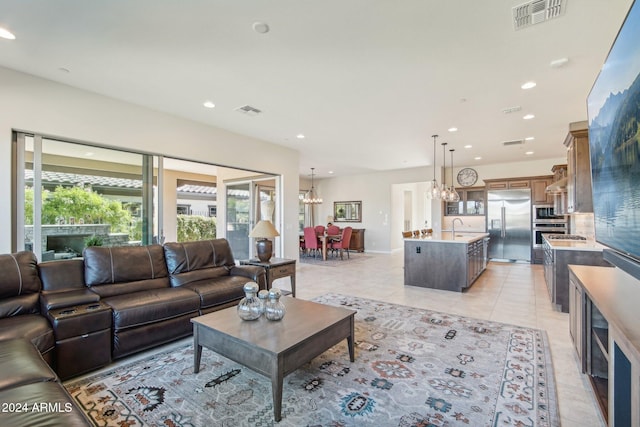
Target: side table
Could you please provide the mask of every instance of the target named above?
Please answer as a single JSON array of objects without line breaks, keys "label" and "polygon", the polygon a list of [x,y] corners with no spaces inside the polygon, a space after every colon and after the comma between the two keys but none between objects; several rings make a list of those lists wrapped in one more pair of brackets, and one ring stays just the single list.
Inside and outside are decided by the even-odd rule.
[{"label": "side table", "polygon": [[296,295],[295,279],[296,265],[296,259],[288,259],[272,257],[268,262],[262,262],[257,259],[243,260],[239,261],[241,265],[250,265],[263,267],[266,272],[266,283],[267,289],[271,289],[273,282],[277,279],[286,277],[290,277],[291,287],[291,293],[294,298]]}]

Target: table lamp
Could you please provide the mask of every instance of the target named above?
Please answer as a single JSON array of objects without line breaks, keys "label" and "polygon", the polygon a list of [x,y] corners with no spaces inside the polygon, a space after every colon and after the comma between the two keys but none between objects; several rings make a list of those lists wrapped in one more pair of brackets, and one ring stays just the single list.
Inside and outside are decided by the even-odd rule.
[{"label": "table lamp", "polygon": [[257,238],[256,244],[256,248],[258,259],[262,262],[268,262],[272,255],[273,247],[271,240],[267,239],[279,236],[279,232],[275,228],[271,221],[267,220],[260,220],[249,234],[249,237]]}]

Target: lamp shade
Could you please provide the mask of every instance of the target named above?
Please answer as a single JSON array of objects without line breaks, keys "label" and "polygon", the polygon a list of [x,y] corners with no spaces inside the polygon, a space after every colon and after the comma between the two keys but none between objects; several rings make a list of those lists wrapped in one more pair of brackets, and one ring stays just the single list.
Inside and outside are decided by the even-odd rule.
[{"label": "lamp shade", "polygon": [[256,238],[271,238],[279,236],[279,232],[275,229],[274,225],[268,220],[260,220],[249,234],[249,237]]}]

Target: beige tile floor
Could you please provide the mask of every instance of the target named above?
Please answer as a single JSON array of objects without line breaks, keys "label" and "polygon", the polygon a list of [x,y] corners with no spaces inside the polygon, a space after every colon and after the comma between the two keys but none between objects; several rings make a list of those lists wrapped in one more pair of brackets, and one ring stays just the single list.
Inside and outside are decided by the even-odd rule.
[{"label": "beige tile floor", "polygon": [[[486,270],[468,291],[462,293],[403,286],[403,251],[390,254],[352,254],[353,259],[345,260],[335,267],[297,263],[296,292],[299,298],[310,299],[330,292],[363,297],[494,321],[502,322],[546,330],[549,339],[554,367],[562,427],[604,426],[587,379],[579,372],[578,363],[568,330],[568,314],[555,311],[550,302],[545,283],[542,266],[538,265],[490,262]],[[276,281],[275,286],[290,290],[288,277]]]}]

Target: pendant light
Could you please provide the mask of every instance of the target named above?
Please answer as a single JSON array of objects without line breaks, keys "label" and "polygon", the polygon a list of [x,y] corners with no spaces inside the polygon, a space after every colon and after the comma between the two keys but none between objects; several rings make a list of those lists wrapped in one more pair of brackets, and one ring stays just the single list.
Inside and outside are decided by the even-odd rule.
[{"label": "pendant light", "polygon": [[453,165],[453,155],[454,149],[450,149],[451,157],[451,180],[452,184],[450,190],[449,189],[448,201],[453,202],[459,202],[460,198],[460,197],[455,188],[453,184],[454,182],[453,174],[454,176]]},{"label": "pendant light", "polygon": [[303,199],[303,203],[306,204],[322,204],[323,202],[322,198],[318,197],[316,193],[315,194],[314,183],[314,169],[316,168],[311,168],[311,189],[306,193],[304,198]]},{"label": "pendant light", "polygon": [[[445,172],[443,181],[440,192],[440,198],[445,201],[448,201],[449,197],[449,189],[446,185],[446,174]],[[449,144],[445,142],[441,144],[443,148],[443,168],[446,172],[446,145]]]},{"label": "pendant light", "polygon": [[436,153],[436,140],[438,137],[438,135],[432,135],[433,139],[433,179],[430,184],[429,189],[427,193],[427,198],[436,200],[440,198],[441,189],[437,182],[436,177],[436,163],[435,159]]}]

